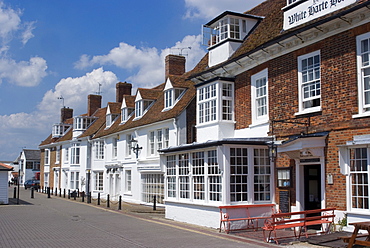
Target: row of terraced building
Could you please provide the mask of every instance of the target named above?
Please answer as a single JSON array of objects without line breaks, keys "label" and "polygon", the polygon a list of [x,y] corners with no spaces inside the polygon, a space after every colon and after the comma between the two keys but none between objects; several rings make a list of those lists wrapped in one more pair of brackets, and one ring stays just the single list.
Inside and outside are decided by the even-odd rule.
[{"label": "row of terraced building", "polygon": [[102,107],[101,95],[88,95],[86,115],[73,116],[73,109],[62,108],[60,122],[54,125],[50,136],[41,143],[41,183],[46,187],[85,191],[94,197],[98,194],[116,199],[121,196],[124,201],[152,205],[154,197],[166,208],[166,218],[212,227],[219,227],[219,205],[227,205],[275,203],[282,211],[297,211],[336,206],[339,219],[346,214],[348,221],[365,220],[370,214],[369,193],[370,159],[370,1],[360,0],[268,0],[248,11],[240,13],[226,11],[203,26],[203,34],[209,51],[193,70],[185,71],[185,58],[177,55],[167,55],[165,63],[166,71],[163,83],[151,89],[138,88],[133,95],[131,83],[116,83],[116,100]]}]

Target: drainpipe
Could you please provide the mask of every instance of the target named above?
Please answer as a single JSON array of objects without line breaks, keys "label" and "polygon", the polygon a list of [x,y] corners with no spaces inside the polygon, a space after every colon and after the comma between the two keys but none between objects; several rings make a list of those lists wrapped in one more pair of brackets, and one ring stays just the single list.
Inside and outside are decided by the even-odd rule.
[{"label": "drainpipe", "polygon": [[176,146],[180,145],[179,144],[179,128],[177,124],[177,120],[175,117],[173,120],[173,124],[175,128],[176,132]]},{"label": "drainpipe", "polygon": [[91,141],[92,136],[89,136],[87,142],[87,149],[86,166],[86,179],[87,177],[86,184],[86,190],[87,202],[90,203],[89,200],[91,199],[90,192],[90,185],[91,179],[90,181],[91,173],[91,155],[92,143],[92,139]]}]

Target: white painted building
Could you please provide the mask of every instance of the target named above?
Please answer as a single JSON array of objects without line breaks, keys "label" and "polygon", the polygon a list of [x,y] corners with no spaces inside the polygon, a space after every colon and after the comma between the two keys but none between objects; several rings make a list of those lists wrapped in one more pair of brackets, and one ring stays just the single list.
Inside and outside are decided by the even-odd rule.
[{"label": "white painted building", "polygon": [[8,196],[8,186],[9,188],[8,181],[9,183],[8,176],[8,172],[13,170],[13,167],[10,166],[3,163],[0,163],[0,205],[9,203]]}]

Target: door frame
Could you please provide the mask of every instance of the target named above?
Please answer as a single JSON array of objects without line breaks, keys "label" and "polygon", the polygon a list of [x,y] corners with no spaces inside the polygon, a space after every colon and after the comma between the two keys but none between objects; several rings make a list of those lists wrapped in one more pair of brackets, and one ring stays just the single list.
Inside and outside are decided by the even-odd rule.
[{"label": "door frame", "polygon": [[319,165],[321,169],[320,171],[320,175],[321,201],[320,208],[324,208],[325,206],[326,199],[325,188],[325,166],[324,159],[322,156],[320,159],[319,157],[319,162],[303,162],[299,159],[296,159],[296,170],[297,168],[296,177],[296,210],[298,211],[302,211],[306,209],[305,202],[305,193],[304,166],[307,165]]}]

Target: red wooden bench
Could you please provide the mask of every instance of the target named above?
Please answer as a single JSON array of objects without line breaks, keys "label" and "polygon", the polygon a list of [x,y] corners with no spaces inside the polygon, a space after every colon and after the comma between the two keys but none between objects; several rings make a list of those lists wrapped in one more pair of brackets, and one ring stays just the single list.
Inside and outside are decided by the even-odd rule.
[{"label": "red wooden bench", "polygon": [[[307,227],[314,225],[321,225],[321,233],[329,233],[332,225],[334,221],[335,213],[334,215],[335,208],[328,208],[324,209],[319,209],[303,211],[295,212],[284,213],[280,213],[272,214],[271,218],[265,220],[264,226],[262,227],[263,231],[264,239],[266,242],[275,241],[277,244],[279,239],[286,238],[291,238],[293,237],[299,239],[303,233],[307,238],[308,236]],[[285,229],[293,229],[293,236],[284,236],[278,237],[276,230],[282,230]]]},{"label": "red wooden bench", "polygon": [[[258,220],[264,220],[271,217],[271,214],[275,213],[275,204],[252,204],[250,205],[237,205],[219,206],[221,218],[220,219],[220,227],[219,231],[221,232],[223,225],[224,232],[229,233],[232,229],[233,231],[238,230],[253,229],[258,230]],[[231,224],[236,221],[241,222],[237,228],[231,228]]]}]

